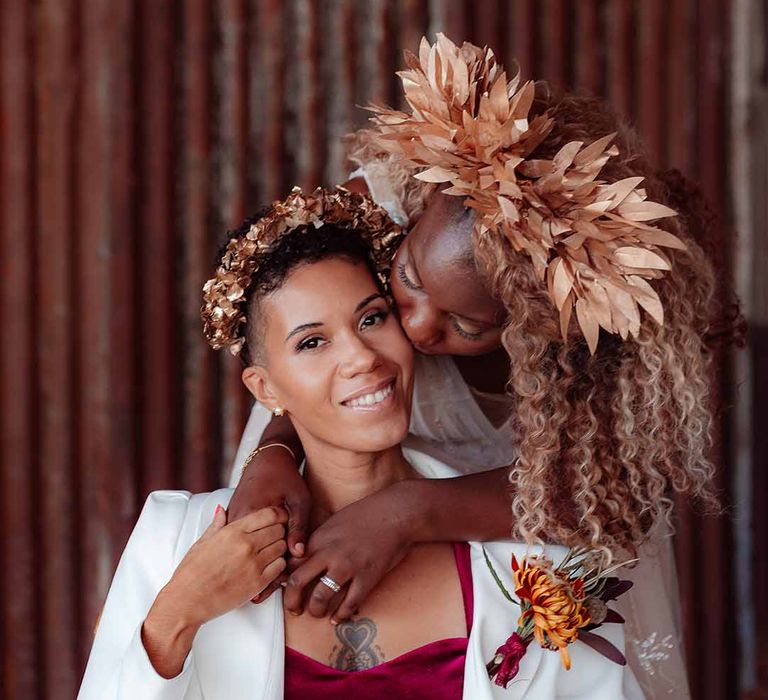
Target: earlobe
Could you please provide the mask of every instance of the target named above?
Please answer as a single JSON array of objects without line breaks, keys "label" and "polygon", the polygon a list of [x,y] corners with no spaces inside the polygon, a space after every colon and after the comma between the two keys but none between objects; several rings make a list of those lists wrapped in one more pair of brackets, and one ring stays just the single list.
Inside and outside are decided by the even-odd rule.
[{"label": "earlobe", "polygon": [[262,366],[251,366],[244,369],[242,373],[242,380],[246,387],[257,401],[271,411],[281,406],[281,403],[274,391],[269,376],[268,371]]}]

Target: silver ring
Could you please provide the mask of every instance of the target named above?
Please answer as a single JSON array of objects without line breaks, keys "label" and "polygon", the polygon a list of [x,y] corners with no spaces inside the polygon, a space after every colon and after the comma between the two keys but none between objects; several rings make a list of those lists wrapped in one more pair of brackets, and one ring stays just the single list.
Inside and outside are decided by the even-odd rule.
[{"label": "silver ring", "polygon": [[320,582],[330,588],[334,593],[338,593],[341,589],[340,585],[330,577],[327,575],[325,575],[320,578]]}]

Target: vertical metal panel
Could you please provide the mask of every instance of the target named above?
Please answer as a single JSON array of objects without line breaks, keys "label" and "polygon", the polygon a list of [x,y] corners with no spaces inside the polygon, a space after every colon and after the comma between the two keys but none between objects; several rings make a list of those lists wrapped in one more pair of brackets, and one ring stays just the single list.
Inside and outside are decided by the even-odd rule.
[{"label": "vertical metal panel", "polygon": [[[400,99],[394,72],[402,67],[401,48],[416,50],[422,32],[444,31],[454,40],[489,44],[510,69],[516,59],[524,76],[597,92],[637,125],[658,167],[679,166],[701,182],[718,210],[726,211],[728,3],[703,0],[489,0],[479,3],[462,0],[221,0],[166,3],[101,0],[42,0],[33,8],[20,0],[0,3],[2,46],[0,213],[2,224],[2,461],[2,665],[0,695],[10,700],[71,697],[90,645],[91,632],[119,551],[149,489],[172,487],[202,490],[216,487],[227,472],[249,408],[235,359],[210,353],[202,340],[199,323],[200,287],[209,273],[216,240],[248,213],[282,195],[293,184],[335,183],[347,176],[340,136],[367,119],[355,105]],[[735,656],[727,614],[731,596],[728,521],[694,515],[682,508],[677,541],[686,630],[695,698],[728,697],[724,665]],[[728,474],[721,440],[719,480],[726,487]],[[727,248],[717,262],[728,266]]]},{"label": "vertical metal panel", "polygon": [[694,102],[695,81],[690,79],[695,63],[694,55],[695,41],[692,33],[694,12],[692,0],[678,0],[677,2],[667,3],[666,22],[668,35],[665,51],[663,70],[667,73],[666,91],[662,100],[668,110],[664,126],[667,132],[667,149],[666,160],[669,167],[677,168],[684,172],[691,172],[694,128],[696,117]]},{"label": "vertical metal panel", "polygon": [[604,4],[604,11],[607,15],[605,44],[607,48],[608,80],[605,95],[617,111],[626,117],[632,116],[634,105],[633,97],[635,74],[633,56],[635,30],[633,19],[633,3],[629,0],[616,0]]},{"label": "vertical metal panel", "polygon": [[596,0],[583,0],[575,6],[575,33],[572,59],[576,65],[576,70],[574,83],[576,87],[595,94],[602,92],[604,83],[604,52],[602,42],[596,40],[602,33],[600,10],[600,3]]},{"label": "vertical metal panel", "polygon": [[665,0],[647,0],[640,5],[637,27],[639,46],[637,54],[638,66],[638,127],[649,152],[657,163],[663,155],[664,122],[667,120],[664,108],[664,90],[667,72],[661,69],[665,54],[664,33],[666,28],[664,20]]},{"label": "vertical metal panel", "polygon": [[[504,26],[502,19],[506,10],[506,3],[490,0],[485,3],[482,13],[472,13],[470,8],[469,14],[473,24],[472,31],[474,42],[479,45],[492,47],[500,60],[504,60],[503,51],[507,38],[502,31]],[[465,40],[460,35],[453,40],[458,41]]]},{"label": "vertical metal panel", "polygon": [[509,33],[511,40],[511,51],[507,51],[507,65],[511,66],[513,62],[517,62],[524,76],[531,80],[535,75],[536,38],[538,26],[536,8],[538,4],[535,0],[515,0],[508,9]]},{"label": "vertical metal panel", "polygon": [[569,68],[573,57],[569,51],[570,29],[571,20],[570,11],[571,3],[566,0],[546,0],[542,4],[541,10],[544,20],[540,24],[541,37],[540,44],[539,70],[536,76],[548,81],[557,88],[565,88],[569,83]]},{"label": "vertical metal panel", "polygon": [[[217,223],[220,231],[231,229],[241,221],[247,210],[246,203],[247,109],[247,52],[246,48],[247,8],[245,0],[218,0],[214,14],[219,43],[218,51],[215,55],[214,85],[220,100],[214,134],[214,159],[217,185],[213,205]],[[218,357],[221,374],[221,393],[219,399],[221,407],[222,455],[225,465],[233,460],[247,408],[246,399],[240,379],[240,366],[236,359],[225,352]]]},{"label": "vertical metal panel", "polygon": [[39,457],[36,444],[37,421],[35,396],[38,369],[35,358],[36,325],[31,322],[35,317],[34,226],[34,140],[33,97],[35,78],[31,49],[32,19],[29,5],[22,0],[12,0],[0,5],[0,36],[2,115],[0,138],[2,177],[0,185],[2,252],[2,272],[0,276],[3,331],[0,340],[2,347],[2,374],[0,378],[2,435],[2,466],[0,487],[2,535],[2,608],[0,695],[15,699],[40,697],[41,688],[39,648],[41,643],[39,609],[36,604],[39,558],[35,543],[35,473]]},{"label": "vertical metal panel", "polygon": [[210,223],[210,190],[211,172],[209,111],[211,99],[211,84],[209,56],[211,49],[211,22],[210,3],[206,0],[191,0],[184,3],[181,15],[180,64],[177,69],[180,90],[177,122],[179,162],[176,169],[177,190],[178,230],[175,237],[182,269],[181,303],[183,323],[175,358],[181,357],[183,369],[181,406],[182,420],[180,458],[180,481],[193,491],[204,491],[212,482],[217,460],[211,427],[216,410],[214,396],[214,357],[200,341],[200,288],[209,273],[212,251]]},{"label": "vertical metal panel", "polygon": [[[716,211],[725,213],[727,190],[723,176],[727,155],[726,86],[726,64],[728,13],[724,3],[702,1],[697,4],[697,114],[699,125],[696,151],[699,159],[696,173],[705,195]],[[689,620],[689,630],[696,628],[693,638],[699,641],[699,659],[713,653],[724,659],[736,643],[731,613],[722,601],[733,600],[730,576],[713,576],[712,572],[731,571],[733,561],[728,522],[724,518],[705,517],[698,520],[700,571],[699,581],[708,580],[708,585],[699,587],[701,596],[699,611],[708,611],[694,623]],[[724,664],[705,664],[696,675],[699,684],[700,698],[721,698],[733,690],[733,680]],[[713,389],[716,405],[731,404],[728,388],[729,368],[722,351],[715,354],[716,368],[713,378]],[[728,431],[723,422],[717,422],[716,427],[714,459],[722,468],[726,463]],[[717,272],[724,283],[729,284],[730,275],[722,273],[731,269],[731,250],[726,245],[716,259]],[[729,476],[724,467],[717,471],[716,480],[726,505],[730,505]]]},{"label": "vertical metal panel", "polygon": [[161,488],[175,479],[175,442],[167,437],[176,434],[177,409],[180,386],[177,381],[175,354],[178,340],[175,331],[178,321],[178,306],[176,299],[177,246],[174,236],[174,145],[173,141],[174,107],[174,28],[171,4],[145,0],[139,4],[139,23],[142,29],[138,34],[136,63],[138,74],[136,99],[141,111],[136,127],[136,200],[137,206],[136,237],[137,326],[140,351],[138,358],[141,373],[139,406],[141,471],[140,491],[144,493]]},{"label": "vertical metal panel", "polygon": [[326,31],[322,47],[322,66],[325,79],[323,83],[323,108],[326,123],[325,127],[327,156],[323,177],[323,182],[342,182],[346,180],[347,168],[345,150],[341,138],[351,130],[355,120],[355,84],[358,72],[355,51],[355,3],[351,0],[332,0],[324,5],[323,21]]},{"label": "vertical metal panel", "polygon": [[133,476],[122,463],[131,445],[114,432],[113,418],[121,408],[113,403],[113,391],[120,395],[129,390],[112,362],[119,326],[114,315],[122,312],[113,291],[123,284],[112,277],[121,274],[114,258],[118,241],[129,234],[128,161],[130,153],[125,146],[129,107],[131,17],[128,5],[100,0],[81,5],[81,78],[78,111],[78,141],[76,210],[78,238],[76,267],[77,273],[77,410],[78,420],[76,459],[81,514],[78,518],[80,557],[80,658],[83,663],[88,651],[90,637],[119,553],[115,548],[125,540],[129,512],[134,511]]},{"label": "vertical metal panel", "polygon": [[40,552],[40,577],[46,592],[41,601],[41,617],[44,630],[40,680],[46,698],[71,698],[77,690],[77,621],[75,601],[77,588],[76,529],[71,513],[76,498],[73,455],[74,423],[71,407],[75,389],[72,371],[74,364],[74,302],[73,232],[74,112],[76,101],[76,84],[74,71],[76,28],[73,2],[44,2],[36,15],[36,102],[38,115],[36,152],[38,235],[36,263],[39,328],[37,355],[40,380],[39,403],[39,456],[42,467],[39,478]]}]

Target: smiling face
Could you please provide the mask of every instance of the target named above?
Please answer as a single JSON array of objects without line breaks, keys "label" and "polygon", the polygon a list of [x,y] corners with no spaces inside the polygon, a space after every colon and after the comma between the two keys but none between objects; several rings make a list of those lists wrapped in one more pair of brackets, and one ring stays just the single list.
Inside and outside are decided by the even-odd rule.
[{"label": "smiling face", "polygon": [[258,400],[271,409],[279,406],[286,409],[307,451],[321,444],[360,453],[380,452],[399,444],[408,432],[413,371],[412,349],[366,265],[335,257],[302,265],[291,271],[279,288],[259,300],[259,316],[262,320],[260,356],[264,364],[244,370],[244,381]]},{"label": "smiling face", "polygon": [[472,253],[471,235],[474,222],[474,212],[464,206],[462,198],[438,193],[432,196],[424,213],[399,249],[394,261],[391,284],[393,295],[397,303],[403,328],[416,348],[425,354],[454,355],[482,355],[500,347],[502,326],[505,315],[503,305],[488,293],[475,266]]}]

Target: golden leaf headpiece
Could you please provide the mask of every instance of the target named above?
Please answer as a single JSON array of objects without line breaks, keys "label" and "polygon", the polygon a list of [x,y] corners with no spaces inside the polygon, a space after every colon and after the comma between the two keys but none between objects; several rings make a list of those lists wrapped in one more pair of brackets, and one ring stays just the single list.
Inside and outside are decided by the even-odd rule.
[{"label": "golden leaf headpiece", "polygon": [[442,193],[465,197],[465,204],[477,211],[475,236],[503,235],[515,250],[527,254],[559,312],[562,334],[566,337],[573,309],[591,352],[596,349],[600,327],[623,338],[639,334],[641,306],[660,324],[664,324],[661,300],[647,280],[659,278],[671,265],[661,248],[685,249],[685,245],[674,235],[647,222],[676,215],[671,208],[648,200],[639,176],[608,183],[597,178],[607,161],[618,154],[613,133],[588,144],[577,141],[566,143],[551,160],[529,158],[552,130],[553,120],[546,113],[529,118],[535,91],[532,80],[521,84],[519,72],[510,82],[491,50],[466,43],[458,47],[440,33],[434,45],[422,38],[418,57],[406,51],[407,70],[399,72],[410,113],[373,105],[376,143],[383,151],[397,156],[418,170],[414,177],[426,182],[451,184]]},{"label": "golden leaf headpiece", "polygon": [[354,229],[370,244],[372,258],[382,284],[388,285],[391,262],[403,232],[369,196],[348,191],[340,187],[333,189],[318,188],[308,195],[296,186],[285,200],[274,202],[268,214],[252,224],[246,235],[230,239],[214,276],[204,284],[201,314],[206,338],[213,349],[228,348],[233,355],[239,355],[245,342],[244,334],[246,291],[265,256],[269,254],[282,236],[291,231],[304,226],[318,228],[324,224],[332,224],[344,229]]}]

